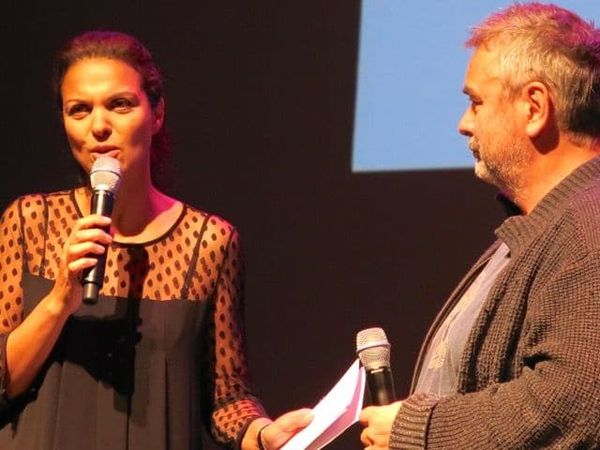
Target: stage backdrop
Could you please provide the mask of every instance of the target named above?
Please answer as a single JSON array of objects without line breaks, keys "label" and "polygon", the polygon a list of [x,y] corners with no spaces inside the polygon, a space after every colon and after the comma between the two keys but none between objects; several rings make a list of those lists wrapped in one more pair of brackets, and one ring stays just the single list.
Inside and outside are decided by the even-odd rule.
[{"label": "stage backdrop", "polygon": [[[356,85],[360,2],[350,0],[223,2],[201,0],[178,2],[104,0],[101,5],[57,0],[39,5],[11,2],[3,10],[1,74],[3,156],[0,207],[19,194],[59,189],[74,183],[75,177],[49,85],[51,56],[68,37],[90,28],[116,29],[136,34],[152,49],[167,78],[167,122],[174,140],[172,185],[168,192],[200,208],[220,214],[237,225],[242,235],[246,261],[246,310],[248,349],[257,392],[273,416],[294,408],[314,405],[353,360],[355,332],[370,326],[383,326],[392,342],[392,360],[398,395],[406,395],[420,342],[440,305],[477,254],[494,239],[493,230],[503,217],[491,188],[474,179],[471,168],[435,171],[353,173],[351,168]],[[357,426],[328,448],[340,450],[360,448]],[[467,147],[447,149],[443,143],[435,151],[468,152]],[[463,68],[456,67],[450,77],[461,80]],[[412,144],[412,152],[425,151]]]}]

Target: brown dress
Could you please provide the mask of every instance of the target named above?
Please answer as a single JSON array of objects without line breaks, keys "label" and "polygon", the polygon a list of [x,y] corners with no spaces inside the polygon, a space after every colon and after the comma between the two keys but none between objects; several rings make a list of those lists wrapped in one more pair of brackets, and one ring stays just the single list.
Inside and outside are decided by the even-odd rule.
[{"label": "brown dress", "polygon": [[[201,449],[200,425],[203,421],[209,427],[215,440],[231,448],[238,448],[242,436],[251,419],[264,415],[263,408],[250,392],[244,344],[240,249],[237,231],[222,219],[185,205],[180,217],[167,233],[155,240],[140,244],[113,243],[108,250],[105,280],[99,301],[93,306],[83,305],[67,322],[47,361],[29,390],[18,398],[0,402],[0,449],[5,450],[98,450]],[[6,385],[6,337],[50,290],[57,273],[60,253],[75,221],[82,216],[72,190],[56,193],[25,196],[12,203],[2,216],[0,228],[0,382],[3,389]]]}]

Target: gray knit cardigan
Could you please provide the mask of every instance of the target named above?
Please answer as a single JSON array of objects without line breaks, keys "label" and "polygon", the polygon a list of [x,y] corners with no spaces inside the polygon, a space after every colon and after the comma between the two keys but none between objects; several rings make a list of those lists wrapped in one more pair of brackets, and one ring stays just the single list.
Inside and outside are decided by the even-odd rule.
[{"label": "gray knit cardigan", "polygon": [[[496,231],[496,236],[510,247],[511,261],[498,277],[488,296],[469,336],[459,369],[458,394],[443,398],[413,392],[404,402],[393,424],[390,442],[390,449],[577,449],[600,448],[600,157],[582,165],[545,196],[530,214],[510,217]],[[498,240],[484,254],[468,273],[451,296],[432,327],[423,347],[476,274],[498,246]]]}]

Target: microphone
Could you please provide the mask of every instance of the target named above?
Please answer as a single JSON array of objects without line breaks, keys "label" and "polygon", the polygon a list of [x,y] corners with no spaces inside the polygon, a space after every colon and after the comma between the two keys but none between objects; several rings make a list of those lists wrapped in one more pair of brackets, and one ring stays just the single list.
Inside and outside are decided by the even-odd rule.
[{"label": "microphone", "polygon": [[372,403],[377,406],[387,405],[394,402],[396,398],[394,390],[393,380],[390,365],[390,345],[383,329],[379,328],[369,328],[358,332],[356,337],[357,355],[366,371],[368,388],[371,396]]},{"label": "microphone", "polygon": [[[91,214],[97,214],[108,217],[111,217],[114,202],[114,198],[120,182],[120,165],[117,159],[104,155],[98,157],[94,162],[90,174],[90,181],[93,192],[91,210]],[[106,251],[101,255],[97,256],[97,263],[95,266],[85,270],[82,277],[83,295],[83,302],[89,305],[95,304],[98,299],[98,294],[103,283],[106,260]],[[109,231],[107,227],[104,231]]]}]

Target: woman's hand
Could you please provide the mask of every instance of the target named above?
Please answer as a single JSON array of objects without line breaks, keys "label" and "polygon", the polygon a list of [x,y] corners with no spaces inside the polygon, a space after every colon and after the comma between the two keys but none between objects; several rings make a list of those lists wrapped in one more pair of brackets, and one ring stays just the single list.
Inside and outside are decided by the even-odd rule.
[{"label": "woman's hand", "polygon": [[290,412],[279,417],[273,422],[264,428],[261,435],[263,446],[265,450],[278,450],[297,433],[306,427],[313,420],[313,415],[311,409],[302,409]]},{"label": "woman's hand", "polygon": [[299,409],[282,415],[274,421],[270,423],[268,418],[259,418],[252,422],[243,439],[241,446],[242,450],[254,450],[258,449],[271,450],[278,450],[286,443],[297,433],[306,427],[313,420],[313,415],[311,409]]},{"label": "woman's hand", "polygon": [[69,315],[76,311],[81,306],[82,296],[81,276],[84,270],[93,267],[97,262],[97,255],[103,255],[112,241],[112,236],[105,231],[110,225],[112,219],[99,215],[89,215],[76,221],[71,232],[63,248],[59,270],[50,297],[55,300],[54,305],[57,311],[63,311]]}]

